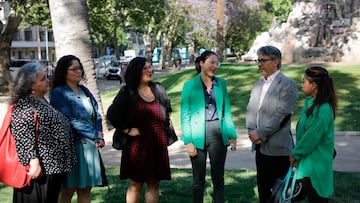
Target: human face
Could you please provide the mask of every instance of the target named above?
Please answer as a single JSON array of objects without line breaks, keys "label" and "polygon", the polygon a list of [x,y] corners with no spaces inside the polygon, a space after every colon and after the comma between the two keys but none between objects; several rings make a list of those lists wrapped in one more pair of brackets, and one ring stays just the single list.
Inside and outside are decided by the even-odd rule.
[{"label": "human face", "polygon": [[317,88],[317,84],[314,82],[310,82],[307,76],[305,74],[303,80],[303,81],[301,85],[302,89],[303,92],[305,96],[310,96],[314,97],[316,96]]},{"label": "human face", "polygon": [[71,84],[79,83],[81,81],[82,77],[82,71],[83,71],[78,61],[77,60],[73,60],[70,66],[68,67],[67,72],[66,79],[67,83],[73,83]]},{"label": "human face", "polygon": [[44,96],[47,92],[49,88],[49,81],[46,75],[44,70],[41,70],[38,74],[35,82],[32,86],[32,89],[34,93],[34,96],[36,96],[40,98]]},{"label": "human face", "polygon": [[218,58],[216,55],[211,55],[204,61],[200,61],[201,70],[201,74],[205,76],[210,77],[210,78],[214,76],[218,68],[219,63]]},{"label": "human face", "polygon": [[142,72],[141,81],[146,83],[151,81],[152,79],[152,67],[150,63],[148,62],[146,62],[144,67],[143,68]]},{"label": "human face", "polygon": [[268,77],[272,75],[272,74],[278,70],[277,66],[278,66],[279,61],[277,60],[272,59],[268,56],[264,55],[258,55],[258,67],[261,75],[265,76],[263,77]]}]

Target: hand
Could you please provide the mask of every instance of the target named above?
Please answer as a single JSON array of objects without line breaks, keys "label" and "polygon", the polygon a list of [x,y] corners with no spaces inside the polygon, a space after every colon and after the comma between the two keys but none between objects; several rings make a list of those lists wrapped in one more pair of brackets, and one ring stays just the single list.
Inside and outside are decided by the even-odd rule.
[{"label": "hand", "polygon": [[253,130],[249,132],[249,139],[250,139],[252,143],[257,144],[261,144],[262,142],[262,141],[256,130]]},{"label": "hand", "polygon": [[190,143],[186,145],[186,149],[189,156],[191,157],[195,157],[197,155],[197,151],[193,143]]},{"label": "hand", "polygon": [[36,178],[40,177],[42,171],[39,159],[37,158],[33,158],[35,159],[31,159],[29,165],[30,165],[29,172],[26,174],[28,175],[33,179],[38,179]]},{"label": "hand", "polygon": [[291,153],[289,159],[291,165],[296,168],[296,161],[293,157]]},{"label": "hand", "polygon": [[138,128],[131,128],[129,132],[127,134],[130,136],[136,136],[140,135],[140,132]]},{"label": "hand", "polygon": [[231,150],[235,151],[236,149],[236,145],[237,147],[236,143],[236,139],[231,139],[230,142],[231,147],[232,145],[232,149]]},{"label": "hand", "polygon": [[95,145],[97,148],[101,148],[105,146],[105,143],[103,139],[99,139],[101,140],[97,140],[95,144]]}]

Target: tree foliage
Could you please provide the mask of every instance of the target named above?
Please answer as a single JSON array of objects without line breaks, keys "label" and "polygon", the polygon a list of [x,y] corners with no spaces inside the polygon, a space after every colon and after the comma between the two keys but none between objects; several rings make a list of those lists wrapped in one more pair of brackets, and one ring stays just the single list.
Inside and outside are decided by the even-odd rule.
[{"label": "tree foliage", "polygon": [[50,28],[51,28],[51,20],[49,6],[47,1],[39,1],[32,6],[26,9],[26,14],[25,12],[24,18],[20,26],[20,28],[25,28],[29,26],[36,26],[34,25],[46,26]]},{"label": "tree foliage", "polygon": [[292,0],[264,0],[262,3],[262,7],[267,11],[275,16],[276,16],[278,22],[281,23],[286,22],[289,14],[292,10]]},{"label": "tree foliage", "polygon": [[254,5],[248,5],[243,2],[235,0],[229,0],[227,8],[227,15],[228,19],[227,22],[227,26],[225,38],[226,47],[230,48],[234,52],[240,53],[241,54],[245,52],[250,49],[254,40],[258,34],[267,30],[270,26],[272,16],[265,11],[259,8]]}]

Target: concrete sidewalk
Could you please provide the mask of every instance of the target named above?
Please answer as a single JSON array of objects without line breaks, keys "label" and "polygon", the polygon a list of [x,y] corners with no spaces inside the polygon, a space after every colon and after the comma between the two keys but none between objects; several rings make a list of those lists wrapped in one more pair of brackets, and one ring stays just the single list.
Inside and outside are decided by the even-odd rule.
[{"label": "concrete sidewalk", "polygon": [[[334,161],[334,171],[353,172],[360,172],[360,153],[356,150],[360,145],[360,132],[336,132],[335,141],[335,147],[337,151],[337,155]],[[255,170],[255,153],[251,153],[251,144],[248,138],[248,136],[245,130],[238,130],[237,149],[236,151],[228,151],[227,157],[225,165],[226,169],[246,169]],[[185,147],[181,141],[178,141],[169,147],[170,164],[172,168],[191,168],[191,164],[185,150]],[[113,165],[120,166],[121,152],[116,150],[111,147],[113,130],[106,133],[105,136],[106,146],[100,150],[106,165]],[[2,125],[2,120],[8,108],[8,97],[0,97],[0,122]]]},{"label": "concrete sidewalk", "polygon": [[[337,155],[334,161],[334,171],[351,172],[360,172],[360,154],[356,150],[360,145],[360,136],[359,132],[337,132],[335,139],[335,147],[337,151]],[[245,130],[238,130],[237,149],[236,151],[228,151],[225,166],[226,169],[236,169],[255,170],[255,153],[251,152],[251,143],[248,138],[247,131]],[[171,168],[191,168],[191,163],[186,153],[185,147],[181,141],[176,141],[173,145],[169,146],[169,152]],[[111,147],[113,130],[105,134],[106,146],[100,150],[106,165],[115,165],[120,166],[121,152],[116,150]]]}]

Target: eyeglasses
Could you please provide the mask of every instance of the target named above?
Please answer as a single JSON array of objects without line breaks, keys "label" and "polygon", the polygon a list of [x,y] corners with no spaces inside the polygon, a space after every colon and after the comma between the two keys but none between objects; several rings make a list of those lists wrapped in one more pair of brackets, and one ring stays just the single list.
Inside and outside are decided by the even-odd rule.
[{"label": "eyeglasses", "polygon": [[78,67],[71,68],[67,69],[74,72],[81,71],[82,71],[82,69],[79,65]]},{"label": "eyeglasses", "polygon": [[263,64],[267,61],[272,60],[274,59],[258,59],[254,61],[259,64],[261,64],[259,63]]}]

